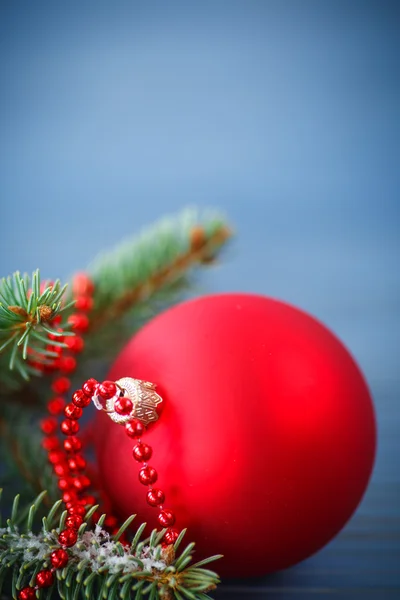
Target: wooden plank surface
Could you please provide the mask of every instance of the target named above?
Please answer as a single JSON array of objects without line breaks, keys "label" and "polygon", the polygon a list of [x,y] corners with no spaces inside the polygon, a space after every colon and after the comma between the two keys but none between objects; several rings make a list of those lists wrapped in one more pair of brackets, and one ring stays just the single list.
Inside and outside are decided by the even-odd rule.
[{"label": "wooden plank surface", "polygon": [[399,472],[400,448],[400,423],[399,400],[396,383],[389,385],[373,385],[378,425],[378,452],[374,471],[367,493],[352,519],[334,540],[314,556],[291,568],[259,579],[226,581],[211,596],[217,600],[243,600],[247,598],[275,600],[294,600],[298,598],[322,599],[335,597],[345,600],[354,598],[380,600],[400,598],[400,476]]}]

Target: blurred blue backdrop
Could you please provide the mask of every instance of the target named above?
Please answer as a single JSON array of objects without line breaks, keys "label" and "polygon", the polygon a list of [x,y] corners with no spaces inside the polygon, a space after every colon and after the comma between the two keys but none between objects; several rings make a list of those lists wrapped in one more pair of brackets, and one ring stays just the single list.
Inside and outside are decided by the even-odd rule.
[{"label": "blurred blue backdrop", "polygon": [[[382,553],[400,564],[399,472],[393,455],[400,450],[398,439],[399,411],[397,402],[400,323],[399,230],[400,220],[399,195],[400,3],[385,1],[226,1],[58,2],[3,0],[0,4],[0,108],[1,274],[40,267],[44,276],[65,278],[84,266],[98,253],[163,215],[189,205],[221,207],[239,233],[223,265],[206,273],[203,290],[242,290],[268,294],[289,301],[314,314],[335,331],[356,357],[368,379],[377,406],[380,444],[373,484],[360,510],[370,514],[393,514],[390,528],[397,536]],[[330,566],[329,548],[304,564]],[[366,578],[369,565],[383,554],[374,547],[362,566]],[[363,585],[361,576],[350,584]],[[394,574],[390,584],[400,585]]]}]

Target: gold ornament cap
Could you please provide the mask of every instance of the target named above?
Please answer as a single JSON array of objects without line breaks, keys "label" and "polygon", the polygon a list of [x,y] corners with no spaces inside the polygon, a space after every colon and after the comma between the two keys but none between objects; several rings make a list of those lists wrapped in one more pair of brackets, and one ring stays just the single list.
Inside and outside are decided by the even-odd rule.
[{"label": "gold ornament cap", "polygon": [[[106,412],[113,421],[119,424],[124,424],[134,419],[137,419],[147,426],[151,423],[157,421],[159,417],[157,407],[163,400],[155,390],[156,386],[153,383],[128,377],[124,377],[115,382],[120,391],[120,394],[106,400],[105,405],[101,408]],[[128,398],[132,401],[133,407],[130,413],[126,415],[120,414],[115,411],[115,403],[120,397],[124,397]]]}]

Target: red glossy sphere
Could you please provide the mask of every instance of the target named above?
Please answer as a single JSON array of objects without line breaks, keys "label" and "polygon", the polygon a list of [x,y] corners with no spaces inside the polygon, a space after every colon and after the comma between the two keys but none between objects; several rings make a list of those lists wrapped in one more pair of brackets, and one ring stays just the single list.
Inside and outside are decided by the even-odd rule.
[{"label": "red glossy sphere", "polygon": [[163,540],[164,543],[169,545],[174,544],[179,536],[179,532],[175,529],[170,529],[166,530]]},{"label": "red glossy sphere", "polygon": [[109,381],[103,381],[99,386],[97,392],[101,397],[105,399],[109,399],[116,395],[117,389],[115,382]]},{"label": "red glossy sphere", "polygon": [[51,386],[53,391],[57,394],[63,394],[69,390],[71,384],[70,380],[66,377],[60,377],[56,379],[55,379]]},{"label": "red glossy sphere", "polygon": [[80,475],[78,476],[73,478],[73,484],[75,488],[77,491],[81,491],[85,489],[91,485],[91,482],[89,478],[85,475]]},{"label": "red glossy sphere", "polygon": [[81,295],[87,296],[91,296],[94,291],[94,283],[86,273],[77,273],[73,279],[72,285],[72,289],[74,297],[83,296]]},{"label": "red glossy sphere", "polygon": [[76,368],[77,364],[77,362],[75,358],[71,356],[64,356],[66,357],[61,357],[59,361],[58,366],[61,372],[66,373],[68,374],[73,372]]},{"label": "red glossy sphere", "polygon": [[77,335],[73,336],[69,336],[65,338],[64,342],[68,347],[68,348],[71,352],[78,353],[82,351],[84,347],[84,342],[83,338]]},{"label": "red glossy sphere", "polygon": [[64,441],[64,448],[66,452],[71,453],[78,452],[82,447],[82,443],[80,439],[74,436],[72,436],[65,440]]},{"label": "red glossy sphere", "polygon": [[65,550],[60,548],[52,552],[50,556],[50,560],[53,567],[56,569],[64,568],[67,564],[69,559],[69,555],[68,554]]},{"label": "red glossy sphere", "polygon": [[82,332],[88,331],[87,330],[89,326],[89,319],[86,314],[82,313],[74,313],[68,317],[68,323],[73,327],[71,328],[75,331]]},{"label": "red glossy sphere", "polygon": [[113,515],[108,515],[105,520],[104,523],[105,527],[109,529],[111,529],[115,528],[118,524],[118,519]]},{"label": "red glossy sphere", "polygon": [[66,419],[61,422],[60,428],[62,432],[66,435],[71,435],[71,436],[75,434],[79,431],[79,424],[76,420]]},{"label": "red glossy sphere", "polygon": [[96,387],[99,383],[93,378],[89,378],[82,386],[82,390],[85,394],[91,398],[95,391]]},{"label": "red glossy sphere", "polygon": [[30,587],[25,587],[19,592],[18,597],[19,600],[36,600],[36,592],[34,588]]},{"label": "red glossy sphere", "polygon": [[142,443],[137,443],[133,448],[133,456],[137,461],[142,462],[146,461],[150,459],[152,455],[152,449],[148,444]]},{"label": "red glossy sphere", "polygon": [[72,490],[65,491],[62,495],[62,499],[65,504],[71,503],[71,505],[75,503],[77,501],[78,495],[76,491],[71,489]]},{"label": "red glossy sphere", "polygon": [[48,455],[48,459],[51,464],[55,465],[65,460],[65,456],[63,452],[60,450],[52,450],[54,451],[50,451]]},{"label": "red glossy sphere", "polygon": [[83,522],[83,517],[80,515],[70,515],[65,519],[65,524],[66,528],[71,529],[79,529],[80,526]]},{"label": "red glossy sphere", "polygon": [[144,424],[140,421],[136,419],[134,419],[125,424],[125,430],[127,435],[132,438],[140,438],[144,433],[146,429]]},{"label": "red glossy sphere", "polygon": [[67,463],[59,463],[55,465],[54,466],[54,473],[59,477],[64,477],[68,475],[69,473],[69,467]]},{"label": "red glossy sphere", "polygon": [[58,481],[58,486],[61,491],[70,491],[70,489],[73,484],[72,478],[68,477],[61,477]]},{"label": "red glossy sphere", "polygon": [[61,414],[65,405],[65,401],[64,398],[60,397],[56,397],[54,398],[48,402],[47,407],[49,413],[53,415],[57,415]]},{"label": "red glossy sphere", "polygon": [[44,449],[50,452],[57,450],[60,446],[60,442],[58,438],[54,436],[55,437],[51,436],[52,437],[47,437],[42,440],[41,444]]},{"label": "red glossy sphere", "polygon": [[125,397],[121,397],[116,400],[114,404],[114,409],[118,414],[123,415],[129,415],[132,411],[133,407],[133,403],[132,402],[129,398]]},{"label": "red glossy sphere", "polygon": [[163,491],[159,489],[155,489],[148,490],[146,498],[149,505],[154,507],[162,504],[165,500],[165,495]]},{"label": "red glossy sphere", "polygon": [[[367,486],[374,460],[376,435],[374,413],[370,395],[362,374],[346,348],[326,327],[304,312],[282,302],[259,296],[240,294],[225,294],[205,297],[180,304],[158,316],[141,330],[128,344],[117,359],[107,377],[114,380],[129,376],[155,383],[164,403],[162,417],[146,432],[146,440],[155,450],[153,465],[180,526],[189,528],[190,539],[196,542],[196,559],[218,552],[225,555],[216,568],[222,576],[240,577],[261,575],[290,566],[316,552],[337,534],[355,511]],[[96,432],[99,468],[107,494],[122,518],[130,514],[134,505],[139,520],[154,524],[154,513],[143,499],[143,488],[134,469],[129,469],[130,439],[104,414],[97,414]]]},{"label": "red glossy sphere", "polygon": [[93,307],[93,299],[89,296],[85,296],[83,295],[76,298],[75,303],[75,308],[78,310],[84,311],[85,312],[90,311]]},{"label": "red glossy sphere", "polygon": [[82,415],[82,408],[73,403],[70,403],[65,407],[64,412],[65,416],[71,420],[75,420],[79,419]]},{"label": "red glossy sphere", "polygon": [[78,537],[77,532],[73,529],[68,528],[60,532],[58,539],[59,543],[64,546],[69,547],[73,546],[76,542]]},{"label": "red glossy sphere", "polygon": [[51,586],[54,582],[54,577],[53,573],[49,570],[42,570],[37,573],[36,578],[36,585],[40,588],[46,588]]},{"label": "red glossy sphere", "polygon": [[42,432],[46,434],[46,435],[50,435],[56,432],[57,430],[57,420],[53,417],[48,417],[46,418],[41,420],[40,425]]},{"label": "red glossy sphere", "polygon": [[68,513],[72,515],[78,515],[83,516],[86,514],[86,510],[85,506],[72,502],[74,503],[68,503],[67,506]]},{"label": "red glossy sphere", "polygon": [[70,458],[68,460],[68,465],[72,472],[73,471],[79,471],[83,470],[86,466],[86,461],[82,455],[77,455]]},{"label": "red glossy sphere", "polygon": [[149,485],[154,484],[157,480],[158,476],[157,472],[154,468],[150,466],[146,466],[141,469],[140,470],[138,475],[140,483],[144,485]]},{"label": "red glossy sphere", "polygon": [[171,527],[174,525],[175,521],[175,516],[173,512],[165,509],[159,513],[157,518],[159,525],[163,528],[167,527]]},{"label": "red glossy sphere", "polygon": [[87,406],[91,403],[91,398],[87,395],[81,390],[78,390],[73,393],[72,398],[72,403],[78,407],[83,408]]}]

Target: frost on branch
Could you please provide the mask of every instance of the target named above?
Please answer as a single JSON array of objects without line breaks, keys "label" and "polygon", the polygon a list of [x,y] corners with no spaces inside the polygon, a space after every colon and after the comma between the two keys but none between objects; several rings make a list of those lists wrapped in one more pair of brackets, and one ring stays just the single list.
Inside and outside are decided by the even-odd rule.
[{"label": "frost on branch", "polygon": [[[69,549],[70,564],[85,561],[92,572],[99,573],[106,571],[110,574],[124,574],[142,571],[157,571],[162,572],[169,566],[160,556],[160,547],[152,548],[148,545],[141,548],[139,553],[132,554],[129,546],[123,546],[111,539],[109,534],[96,524],[94,531],[84,532],[76,545]],[[21,534],[17,527],[0,529],[0,537],[5,537],[8,541],[8,545],[11,552],[21,554],[23,561],[29,562],[35,559],[45,562],[57,545],[57,534],[46,532]]]}]

